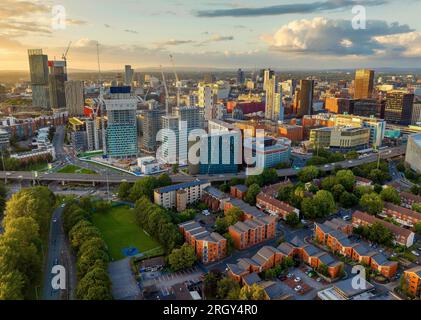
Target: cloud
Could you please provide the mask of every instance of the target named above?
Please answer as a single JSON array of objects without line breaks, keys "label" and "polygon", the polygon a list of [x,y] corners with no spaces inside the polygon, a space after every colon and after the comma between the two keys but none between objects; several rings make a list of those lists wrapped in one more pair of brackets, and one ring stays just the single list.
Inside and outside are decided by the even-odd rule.
[{"label": "cloud", "polygon": [[365,6],[376,6],[386,4],[388,0],[369,0],[365,1],[349,0],[329,0],[327,1],[319,1],[308,3],[301,3],[280,5],[261,7],[249,8],[251,7],[241,7],[230,9],[202,10],[195,13],[196,16],[201,17],[240,17],[249,16],[247,17],[256,16],[276,15],[295,14],[315,13],[325,11],[349,8],[356,5],[361,4]]},{"label": "cloud", "polygon": [[111,28],[111,25],[108,24],[104,24],[104,27],[109,28]]},{"label": "cloud", "polygon": [[[52,33],[51,25],[52,11],[52,7],[38,0],[28,1],[2,0],[0,8],[0,34],[6,35],[10,37],[15,37],[24,36],[30,34],[34,35],[35,34],[44,35]],[[73,26],[78,26],[87,24],[87,22],[82,20],[69,18],[67,15],[66,20],[66,25]]]},{"label": "cloud", "polygon": [[234,37],[232,36],[222,36],[218,34],[214,34],[208,41],[209,42],[214,42],[225,41],[229,41],[234,40]]},{"label": "cloud", "polygon": [[368,20],[365,30],[354,30],[350,21],[342,20],[334,20],[321,17],[316,17],[310,20],[305,19],[293,21],[283,26],[272,35],[262,35],[261,39],[270,45],[271,49],[276,51],[296,53],[326,55],[372,55],[386,49],[386,40],[382,42],[377,38],[393,35],[400,35],[414,31],[407,25],[401,25],[397,23],[388,24],[387,22],[378,20]]},{"label": "cloud", "polygon": [[374,38],[378,43],[382,44],[385,48],[381,53],[385,55],[396,55],[409,58],[417,58],[421,57],[421,32],[414,32],[416,31],[403,34],[396,34],[392,35],[380,36]]},{"label": "cloud", "polygon": [[129,29],[125,29],[124,32],[136,34],[138,34],[138,31]]},{"label": "cloud", "polygon": [[163,48],[169,46],[175,46],[187,44],[194,43],[196,42],[193,40],[181,40],[171,39],[171,40],[160,42],[156,42],[155,45],[160,48]]}]

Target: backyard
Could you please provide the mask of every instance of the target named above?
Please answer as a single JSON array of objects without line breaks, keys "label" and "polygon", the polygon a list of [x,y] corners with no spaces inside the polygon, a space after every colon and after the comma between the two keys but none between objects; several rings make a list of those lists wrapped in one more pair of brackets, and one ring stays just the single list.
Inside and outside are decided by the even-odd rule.
[{"label": "backyard", "polygon": [[105,213],[94,213],[92,218],[94,223],[100,230],[108,246],[110,255],[113,260],[118,260],[125,257],[123,250],[129,248],[136,248],[141,253],[149,251],[149,253],[159,254],[163,252],[163,251],[159,244],[141,229],[137,226],[133,209],[132,209],[127,206],[118,206],[110,209]]}]

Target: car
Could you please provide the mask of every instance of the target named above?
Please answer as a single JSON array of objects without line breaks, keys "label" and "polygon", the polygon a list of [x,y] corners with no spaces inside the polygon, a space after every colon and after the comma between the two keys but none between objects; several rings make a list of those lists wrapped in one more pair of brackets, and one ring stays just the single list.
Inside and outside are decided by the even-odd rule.
[{"label": "car", "polygon": [[321,277],[319,277],[315,280],[318,282],[320,282],[322,280]]},{"label": "car", "polygon": [[287,274],[287,278],[292,278],[294,275],[295,274],[289,273]]},{"label": "car", "polygon": [[302,287],[299,285],[295,287],[294,290],[294,291],[298,292],[302,290]]},{"label": "car", "polygon": [[351,220],[351,217],[349,215],[345,215],[345,217],[344,215],[342,219],[345,221],[347,221]]},{"label": "car", "polygon": [[56,259],[55,257],[54,261],[54,265],[58,265],[59,262],[57,257]]},{"label": "car", "polygon": [[294,280],[294,282],[296,282],[297,283],[301,281],[301,278],[300,277],[296,277]]},{"label": "car", "polygon": [[55,222],[56,224],[57,220],[55,217],[52,221],[53,221],[54,224]]},{"label": "car", "polygon": [[59,207],[64,208],[65,206],[65,204],[63,204]]},{"label": "car", "polygon": [[416,257],[420,256],[420,254],[414,250],[412,250],[411,253],[416,256],[418,256]]}]

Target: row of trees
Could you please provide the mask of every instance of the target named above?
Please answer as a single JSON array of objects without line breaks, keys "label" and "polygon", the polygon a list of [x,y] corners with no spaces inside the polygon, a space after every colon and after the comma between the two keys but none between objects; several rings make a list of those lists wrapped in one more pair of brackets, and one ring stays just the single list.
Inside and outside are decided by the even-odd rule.
[{"label": "row of trees", "polygon": [[7,202],[3,224],[5,230],[3,235],[0,238],[0,300],[33,299],[35,292],[35,288],[41,279],[42,264],[43,258],[43,245],[48,235],[49,223],[55,203],[55,199],[54,195],[48,188],[42,187],[36,187],[32,188],[24,189],[13,195],[11,199]]},{"label": "row of trees", "polygon": [[108,300],[112,299],[111,292],[111,283],[107,272],[109,260],[108,250],[100,232],[91,222],[91,216],[93,208],[100,208],[105,210],[105,206],[93,204],[89,198],[83,198],[79,201],[73,200],[67,203],[63,215],[63,226],[68,235],[71,247],[77,258],[77,270],[78,282],[76,290],[76,298],[83,300]]},{"label": "row of trees", "polygon": [[143,196],[138,200],[136,201],[134,211],[135,209],[136,223],[162,245],[167,252],[171,252],[175,248],[179,246],[182,242],[182,235],[178,230],[176,225],[172,223],[171,215],[165,209],[157,205],[153,204],[147,196]]},{"label": "row of trees", "polygon": [[168,174],[162,174],[157,177],[152,176],[146,177],[137,181],[133,184],[129,184],[128,182],[122,182],[119,187],[118,194],[119,198],[123,200],[128,201],[135,202],[144,196],[152,200],[153,194],[153,190],[157,188],[167,186],[172,184],[171,179]]}]

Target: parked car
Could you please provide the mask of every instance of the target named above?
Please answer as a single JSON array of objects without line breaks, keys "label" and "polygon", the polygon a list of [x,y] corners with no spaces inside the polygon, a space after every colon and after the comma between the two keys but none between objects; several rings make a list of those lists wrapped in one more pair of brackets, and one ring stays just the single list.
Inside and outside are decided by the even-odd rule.
[{"label": "parked car", "polygon": [[296,277],[294,280],[294,282],[296,282],[297,283],[301,281],[301,278],[300,277]]},{"label": "parked car", "polygon": [[348,221],[352,219],[351,218],[349,215],[345,215],[343,218],[344,221]]},{"label": "parked car", "polygon": [[294,275],[295,274],[289,273],[288,272],[287,278],[292,278]]},{"label": "parked car", "polygon": [[299,285],[297,286],[293,289],[297,292],[301,291],[302,289],[303,288]]}]

